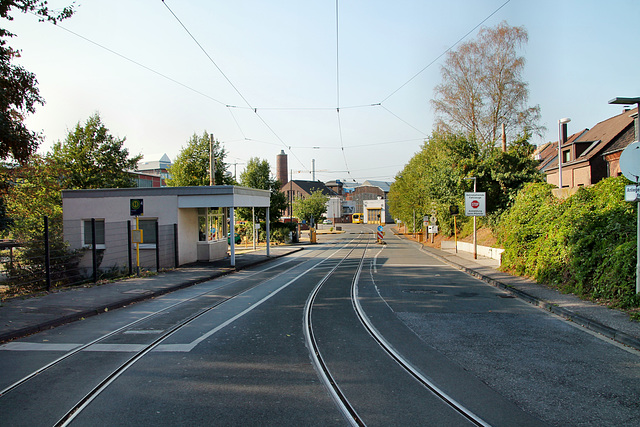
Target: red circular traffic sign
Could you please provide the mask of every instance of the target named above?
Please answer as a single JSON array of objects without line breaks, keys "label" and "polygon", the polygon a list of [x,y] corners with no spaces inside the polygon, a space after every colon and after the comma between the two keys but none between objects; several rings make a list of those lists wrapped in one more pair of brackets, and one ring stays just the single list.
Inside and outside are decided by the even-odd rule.
[{"label": "red circular traffic sign", "polygon": [[477,200],[473,200],[471,203],[471,207],[475,209],[477,209],[480,205],[479,201]]}]

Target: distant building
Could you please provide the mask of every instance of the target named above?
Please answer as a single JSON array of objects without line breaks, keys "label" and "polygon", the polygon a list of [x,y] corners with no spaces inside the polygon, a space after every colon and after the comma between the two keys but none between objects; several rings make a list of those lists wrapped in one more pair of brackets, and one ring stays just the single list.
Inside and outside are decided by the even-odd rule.
[{"label": "distant building", "polygon": [[163,187],[166,185],[164,181],[170,177],[169,171],[168,171],[172,164],[171,160],[166,153],[159,160],[149,161],[143,161],[139,162],[137,171],[133,173],[136,181],[136,186],[140,188],[157,187]]},{"label": "distant building", "polygon": [[[626,146],[635,140],[634,119],[638,114],[637,109],[626,110],[619,114],[597,124],[592,129],[585,129],[567,137],[566,132],[562,132],[561,141],[562,180],[563,188],[571,188],[592,185],[607,177],[621,175],[619,164],[620,155]],[[540,161],[539,170],[546,174],[547,182],[557,186],[559,182],[558,147],[558,142],[551,142],[540,147],[534,154]]]},{"label": "distant building", "polygon": [[314,192],[319,191],[323,194],[329,197],[334,197],[339,195],[320,181],[292,180],[281,187],[281,191],[286,195],[288,202],[288,206],[284,213],[283,217],[289,217],[293,215],[291,208],[294,201],[299,198],[305,198],[309,196]]},{"label": "distant building", "polygon": [[[365,208],[364,201],[371,200],[382,200],[387,202],[388,194],[390,190],[391,182],[367,180],[360,186],[355,188],[352,194],[352,199],[355,204],[355,211],[361,213],[365,213]],[[384,209],[385,219],[384,217],[385,223],[390,223],[394,221],[387,209]]]}]

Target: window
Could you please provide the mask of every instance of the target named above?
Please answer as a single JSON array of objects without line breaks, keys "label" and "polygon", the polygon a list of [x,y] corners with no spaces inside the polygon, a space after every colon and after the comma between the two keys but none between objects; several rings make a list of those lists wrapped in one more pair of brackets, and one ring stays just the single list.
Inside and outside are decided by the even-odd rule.
[{"label": "window", "polygon": [[143,233],[143,244],[147,244],[156,245],[156,233],[155,231],[156,219],[139,219],[139,229],[141,229]]},{"label": "window", "polygon": [[[104,247],[105,243],[105,223],[104,219],[95,219],[95,227],[96,245]],[[84,246],[93,244],[92,233],[92,220],[83,220],[83,231],[84,237],[83,242]]]},{"label": "window", "polygon": [[199,241],[206,241],[223,239],[225,235],[224,231],[226,228],[225,213],[223,208],[198,208]]},{"label": "window", "polygon": [[570,160],[570,151],[568,150],[563,152],[563,163],[569,162]]}]

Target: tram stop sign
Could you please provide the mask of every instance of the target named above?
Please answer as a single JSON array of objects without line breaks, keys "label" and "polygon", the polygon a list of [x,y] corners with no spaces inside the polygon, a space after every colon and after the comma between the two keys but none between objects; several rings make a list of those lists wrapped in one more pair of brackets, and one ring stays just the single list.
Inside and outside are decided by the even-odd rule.
[{"label": "tram stop sign", "polygon": [[130,199],[130,215],[133,216],[139,216],[143,215],[143,199]]}]

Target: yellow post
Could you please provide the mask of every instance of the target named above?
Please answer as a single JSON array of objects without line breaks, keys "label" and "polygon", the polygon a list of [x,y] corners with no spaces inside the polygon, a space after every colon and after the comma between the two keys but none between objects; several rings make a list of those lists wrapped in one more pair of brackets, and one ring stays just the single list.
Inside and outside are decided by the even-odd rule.
[{"label": "yellow post", "polygon": [[455,253],[457,253],[457,230],[456,219],[456,215],[454,215],[454,235],[455,249]]},{"label": "yellow post", "polygon": [[[139,244],[140,243],[136,242],[136,266],[137,276],[141,275],[140,274],[140,267],[139,248]],[[136,216],[136,230],[139,230],[139,218],[140,217]]]}]

